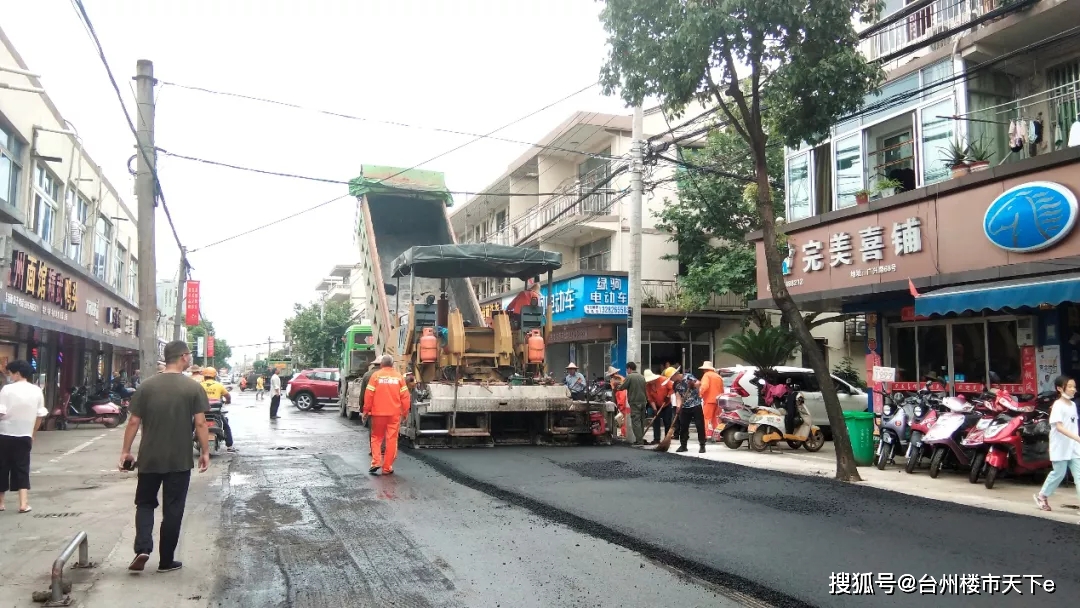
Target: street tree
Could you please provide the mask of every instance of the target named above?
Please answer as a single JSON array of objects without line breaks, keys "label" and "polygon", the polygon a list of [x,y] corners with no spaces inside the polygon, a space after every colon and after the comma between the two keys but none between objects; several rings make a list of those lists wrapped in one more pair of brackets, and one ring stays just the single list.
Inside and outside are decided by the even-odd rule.
[{"label": "street tree", "polygon": [[883,77],[880,66],[867,61],[859,52],[854,20],[873,21],[881,5],[875,0],[608,0],[600,17],[608,34],[609,53],[601,77],[607,93],[619,90],[625,102],[636,105],[648,98],[659,98],[666,109],[677,113],[695,100],[716,108],[728,125],[749,147],[755,182],[754,201],[762,231],[770,295],[802,347],[821,386],[833,435],[837,461],[836,478],[843,480],[860,480],[836,392],[826,363],[797,305],[787,291],[781,271],[781,256],[768,161],[769,132],[776,132],[784,146],[823,141],[835,120],[860,108],[866,95],[877,88]]},{"label": "street tree", "polygon": [[767,326],[757,331],[748,328],[744,333],[730,336],[724,340],[721,350],[740,359],[749,365],[757,368],[760,377],[767,378],[777,367],[785,364],[791,359],[798,347],[798,341],[791,331],[783,327]]},{"label": "street tree", "polygon": [[350,302],[329,302],[324,305],[313,303],[306,306],[299,304],[294,304],[294,317],[285,321],[285,330],[290,334],[293,341],[293,351],[294,361],[301,362],[305,366],[337,366],[342,348],[342,338],[353,317],[353,310]]}]

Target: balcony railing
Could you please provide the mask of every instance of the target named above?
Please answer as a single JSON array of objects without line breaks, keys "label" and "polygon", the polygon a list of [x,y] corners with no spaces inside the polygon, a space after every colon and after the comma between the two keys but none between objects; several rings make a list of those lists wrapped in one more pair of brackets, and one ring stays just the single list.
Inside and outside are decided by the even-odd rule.
[{"label": "balcony railing", "polygon": [[[910,13],[871,35],[862,44],[862,50],[869,59],[898,58],[904,55],[904,50],[909,48],[913,51],[928,40],[940,36],[1006,4],[1010,0],[936,0],[927,6]],[[948,44],[947,37],[940,40],[939,44]],[[889,15],[881,17],[886,21]]]},{"label": "balcony railing", "polygon": [[[685,310],[686,302],[682,299],[681,288],[676,280],[642,280],[642,308],[649,308],[679,310]],[[729,310],[746,308],[746,299],[727,292],[722,294],[713,294],[705,305],[704,310]]]},{"label": "balcony railing", "polygon": [[541,230],[542,227],[558,225],[569,220],[580,220],[584,217],[609,214],[616,200],[617,189],[608,184],[578,203],[579,199],[593,189],[624,163],[620,162],[613,162],[598,168],[579,178],[572,183],[555,190],[556,194],[552,196],[513,221],[504,228],[489,235],[487,242],[498,242],[509,245],[514,245],[520,240]]}]

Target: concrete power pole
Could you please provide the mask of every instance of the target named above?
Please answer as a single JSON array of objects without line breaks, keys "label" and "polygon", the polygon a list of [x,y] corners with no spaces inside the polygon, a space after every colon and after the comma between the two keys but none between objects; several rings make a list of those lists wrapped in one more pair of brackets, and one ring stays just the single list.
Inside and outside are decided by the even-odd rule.
[{"label": "concrete power pole", "polygon": [[173,334],[173,341],[181,340],[181,334],[182,324],[186,321],[183,316],[184,311],[183,306],[184,301],[187,270],[186,247],[182,247],[178,279]]},{"label": "concrete power pole", "polygon": [[139,150],[136,175],[138,252],[139,306],[140,332],[139,336],[140,368],[142,378],[149,378],[156,373],[157,351],[156,329],[157,325],[155,233],[155,220],[157,185],[155,177],[156,153],[154,138],[154,127],[155,113],[153,63],[148,60],[138,60],[137,65],[136,83],[137,105],[137,130]]},{"label": "concrete power pole", "polygon": [[629,307],[627,338],[627,361],[638,362],[640,370],[644,370],[644,362],[639,360],[641,354],[642,246],[643,166],[643,159],[645,143],[643,139],[643,110],[641,105],[634,107],[632,129],[631,171],[630,226]]}]

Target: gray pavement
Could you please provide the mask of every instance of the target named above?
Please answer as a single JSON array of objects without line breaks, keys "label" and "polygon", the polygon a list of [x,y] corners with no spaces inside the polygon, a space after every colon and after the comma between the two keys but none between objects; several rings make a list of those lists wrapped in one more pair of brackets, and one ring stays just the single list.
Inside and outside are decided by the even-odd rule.
[{"label": "gray pavement", "polygon": [[0,515],[1,608],[31,606],[31,592],[47,588],[50,562],[76,530],[88,530],[93,570],[64,572],[73,583],[75,606],[121,608],[129,606],[246,607],[402,606],[407,607],[494,607],[609,606],[650,608],[761,605],[754,600],[686,574],[620,546],[580,532],[450,480],[406,453],[399,459],[394,478],[367,476],[367,435],[360,425],[340,419],[334,410],[304,413],[283,402],[280,421],[267,420],[268,401],[258,403],[246,392],[228,410],[242,453],[215,456],[207,474],[194,475],[178,555],[185,565],[181,572],[129,574],[125,569],[132,555],[134,478],[114,470],[123,431],[96,427],[41,434],[35,447],[32,503],[38,518],[6,512]]}]

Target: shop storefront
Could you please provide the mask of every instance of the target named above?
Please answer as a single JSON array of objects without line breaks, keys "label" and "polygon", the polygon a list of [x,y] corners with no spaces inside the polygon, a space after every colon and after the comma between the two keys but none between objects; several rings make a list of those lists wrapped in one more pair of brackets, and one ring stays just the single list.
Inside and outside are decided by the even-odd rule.
[{"label": "shop storefront", "polygon": [[135,308],[98,285],[84,274],[70,267],[65,260],[46,252],[32,241],[16,231],[11,242],[8,273],[0,294],[0,363],[16,358],[28,359],[36,373],[35,381],[44,389],[48,407],[58,403],[71,388],[94,380],[98,377],[107,378],[115,371],[133,371],[138,349],[137,336],[139,330]]},{"label": "shop storefront", "polygon": [[[975,393],[987,385],[1029,395],[1051,388],[1055,375],[1080,371],[1080,231],[1074,230],[1078,214],[1076,193],[1080,192],[1080,150],[1073,148],[1029,159],[858,206],[787,224],[783,273],[786,286],[804,311],[867,312],[867,374],[875,365],[895,369],[894,390],[909,390],[928,380],[953,393]],[[771,307],[762,241],[758,240],[758,286],[764,298],[753,305]]]}]

